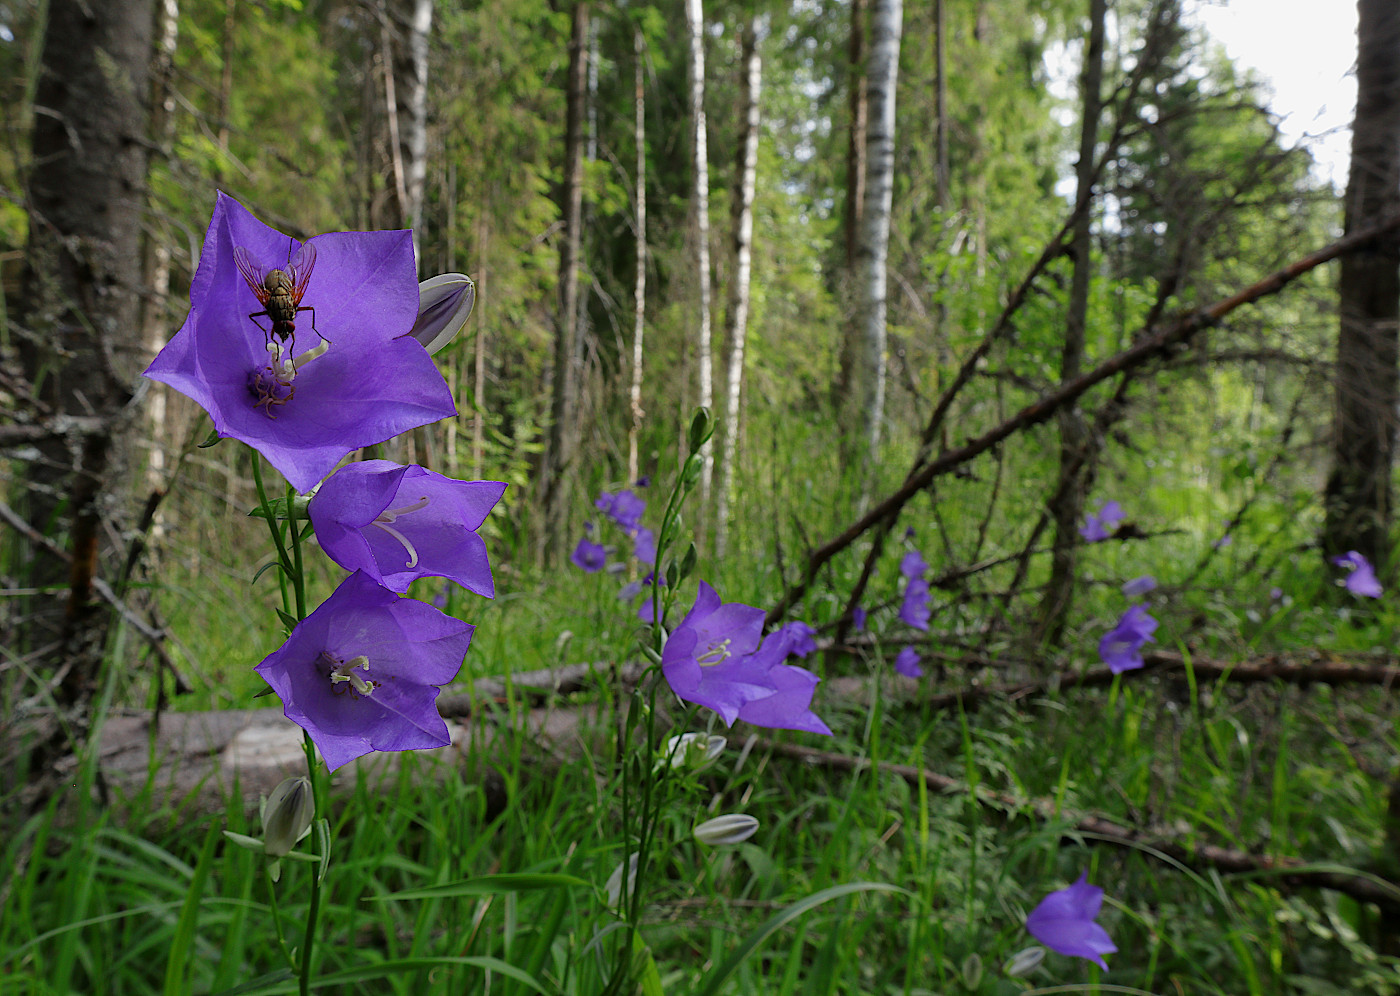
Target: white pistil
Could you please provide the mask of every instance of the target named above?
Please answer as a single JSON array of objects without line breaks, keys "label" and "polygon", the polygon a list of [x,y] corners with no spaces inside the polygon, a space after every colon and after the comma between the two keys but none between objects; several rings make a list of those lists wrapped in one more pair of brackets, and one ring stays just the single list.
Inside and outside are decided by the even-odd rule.
[{"label": "white pistil", "polygon": [[387,509],[381,513],[371,524],[383,530],[403,545],[409,556],[405,566],[410,569],[416,567],[419,559],[417,551],[413,544],[403,533],[391,526],[400,517],[429,506],[430,499],[425,495],[415,503],[399,508]]},{"label": "white pistil", "polygon": [[346,662],[341,663],[332,670],[330,677],[333,684],[344,682],[349,682],[353,691],[361,695],[368,696],[373,692],[375,684],[364,680],[361,676],[355,673],[356,669],[368,672],[371,664],[365,655],[359,655]]}]

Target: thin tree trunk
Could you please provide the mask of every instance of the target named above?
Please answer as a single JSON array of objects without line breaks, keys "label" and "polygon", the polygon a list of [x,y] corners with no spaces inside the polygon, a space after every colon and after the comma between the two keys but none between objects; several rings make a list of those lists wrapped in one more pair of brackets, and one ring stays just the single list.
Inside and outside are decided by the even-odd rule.
[{"label": "thin tree trunk", "polygon": [[646,152],[645,129],[644,52],[642,34],[639,30],[634,32],[635,140],[636,144],[635,193],[636,275],[634,289],[634,333],[629,401],[631,420],[628,432],[628,481],[636,481],[639,475],[638,452],[640,430],[645,414],[641,405],[645,316],[647,255],[646,228]]},{"label": "thin tree trunk", "polygon": [[566,232],[560,246],[559,301],[556,323],[549,435],[541,478],[543,526],[538,559],[542,562],[556,560],[565,534],[571,478],[578,439],[579,387],[580,381],[577,316],[578,272],[581,238],[584,139],[583,122],[587,80],[589,4],[580,0],[573,8],[567,84],[564,177],[560,206]]},{"label": "thin tree trunk", "polygon": [[[870,0],[851,0],[851,17],[848,38],[848,136],[845,204],[843,221],[845,252],[845,301],[852,300],[851,290],[856,287],[857,260],[866,184],[866,137],[868,113],[868,95],[865,36]],[[856,379],[861,333],[855,317],[855,307],[850,307],[844,317],[835,395],[838,405],[843,405]]]},{"label": "thin tree trunk", "polygon": [[223,25],[221,74],[218,95],[218,125],[217,140],[220,150],[226,155],[229,150],[229,122],[232,111],[233,66],[235,59],[235,15],[237,0],[226,0],[225,16]]},{"label": "thin tree trunk", "polygon": [[761,61],[759,50],[763,28],[761,20],[755,17],[743,33],[741,43],[741,105],[744,111],[744,133],[736,167],[738,184],[733,202],[733,273],[729,290],[726,336],[730,346],[721,460],[720,486],[717,494],[715,555],[722,558],[726,552],[729,505],[731,500],[740,427],[740,407],[749,306],[753,232],[753,204],[755,195],[760,121]]},{"label": "thin tree trunk", "polygon": [[938,208],[947,210],[949,203],[949,155],[947,113],[947,87],[945,51],[946,41],[945,0],[935,0],[934,24],[935,36],[935,95],[936,131],[936,194]]},{"label": "thin tree trunk", "polygon": [[859,244],[857,323],[861,333],[857,377],[850,394],[853,418],[846,423],[860,425],[860,444],[864,451],[862,493],[868,493],[880,446],[885,386],[884,354],[886,347],[886,269],[893,184],[896,91],[902,21],[902,0],[875,0],[872,7],[872,26],[868,78],[869,116],[866,139],[867,177]]},{"label": "thin tree trunk", "polygon": [[[122,464],[132,420],[126,414],[143,360],[140,301],[142,192],[146,184],[148,75],[154,17],[151,0],[132,0],[124,4],[92,4],[77,0],[50,0],[36,103],[48,111],[33,118],[32,160],[44,164],[29,175],[29,228],[15,324],[19,364],[31,391],[31,418],[51,426],[55,435],[40,443],[17,495],[34,530],[62,545],[71,559],[64,564],[36,545],[21,569],[25,586],[67,592],[66,599],[49,595],[34,603],[11,649],[15,654],[31,653],[70,729],[84,735],[104,656],[107,615],[94,595],[106,535],[102,518],[128,498]],[[46,766],[64,744],[61,724],[33,759]]]},{"label": "thin tree trunk", "polygon": [[[1391,518],[1391,476],[1396,432],[1397,382],[1397,322],[1400,318],[1400,236],[1393,234],[1341,259],[1339,287],[1340,324],[1337,355],[1333,464],[1325,492],[1326,518],[1323,534],[1323,553],[1328,557],[1359,550],[1386,576]],[[1358,100],[1353,131],[1351,164],[1345,200],[1345,225],[1348,232],[1400,212],[1400,6],[1392,0],[1360,0],[1359,11],[1357,76]]]},{"label": "thin tree trunk", "polygon": [[[695,347],[698,358],[699,405],[713,410],[713,377],[711,311],[711,283],[709,249],[709,222],[707,128],[704,107],[704,24],[701,0],[686,0],[686,13],[690,39],[690,105],[692,120],[694,181],[693,204],[695,220],[696,264],[699,287],[699,313]],[[701,509],[709,508],[713,472],[713,451],[711,441],[702,448]]]},{"label": "thin tree trunk", "polygon": [[432,28],[433,0],[395,0],[392,9],[394,40],[392,65],[394,81],[394,115],[399,131],[399,149],[397,160],[402,172],[402,222],[412,229],[415,260],[421,262],[421,232],[427,162],[427,96],[429,72],[429,40]]},{"label": "thin tree trunk", "polygon": [[[1091,221],[1095,154],[1102,107],[1102,87],[1107,0],[1089,0],[1089,33],[1081,76],[1081,131],[1076,169],[1077,201],[1085,206],[1076,217],[1068,250],[1073,265],[1061,361],[1060,381],[1064,384],[1080,374],[1083,364],[1088,305],[1093,263]],[[1057,417],[1060,439],[1058,484],[1049,510],[1055,526],[1050,579],[1041,603],[1037,638],[1053,647],[1059,643],[1072,600],[1079,521],[1084,511],[1086,470],[1083,451],[1089,445],[1086,422],[1077,406],[1066,406]]]}]

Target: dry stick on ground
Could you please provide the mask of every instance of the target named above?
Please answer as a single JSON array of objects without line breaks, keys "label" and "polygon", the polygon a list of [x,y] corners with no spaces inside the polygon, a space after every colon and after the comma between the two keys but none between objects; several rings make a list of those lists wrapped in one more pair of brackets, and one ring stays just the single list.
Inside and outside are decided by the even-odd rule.
[{"label": "dry stick on ground", "polygon": [[[1067,838],[1088,838],[1116,846],[1137,850],[1194,868],[1207,867],[1226,873],[1264,873],[1271,884],[1296,888],[1322,888],[1344,893],[1359,901],[1400,911],[1400,887],[1377,877],[1331,867],[1320,867],[1289,856],[1270,857],[1208,844],[1189,844],[1164,829],[1145,830],[1122,825],[1099,815],[1076,815],[1063,812],[1052,799],[1027,799],[979,788],[976,793],[978,799],[1010,813],[1028,810],[1043,821],[1074,821],[1060,832]],[[916,766],[888,763],[873,763],[865,759],[809,748],[798,744],[759,740],[756,746],[781,756],[838,771],[856,772],[872,768],[915,785],[922,783],[933,791],[952,794],[967,794],[967,784]]]},{"label": "dry stick on ground", "polygon": [[976,438],[933,459],[908,476],[901,486],[875,505],[847,529],[810,554],[802,578],[790,586],[767,614],[766,621],[769,625],[784,617],[789,608],[804,595],[823,566],[867,531],[898,512],[915,494],[927,487],[931,481],[978,456],[1019,431],[1042,422],[1104,380],[1138,368],[1154,358],[1188,342],[1198,332],[1213,325],[1238,308],[1275,293],[1300,276],[1379,237],[1400,228],[1400,215],[1334,242],[1225,299],[1186,316],[1163,329],[1143,336],[1132,346],[1054,390],[1004,422]]}]

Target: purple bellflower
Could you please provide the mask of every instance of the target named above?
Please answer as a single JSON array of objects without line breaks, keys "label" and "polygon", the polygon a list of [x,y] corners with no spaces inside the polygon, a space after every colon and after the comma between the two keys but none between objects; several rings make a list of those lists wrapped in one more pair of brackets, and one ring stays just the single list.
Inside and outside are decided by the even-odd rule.
[{"label": "purple bellflower", "polygon": [[750,656],[759,646],[764,617],[763,610],[738,603],[721,603],[719,595],[702,580],[694,607],[669,636],[662,652],[662,674],[679,698],[714,710],[729,726],[738,718],[740,707],[748,701],[772,694],[773,688],[767,681],[767,669],[760,661],[756,666]]},{"label": "purple bellflower", "polygon": [[781,663],[792,651],[792,634],[781,629],[767,635],[759,649],[746,660],[748,667],[765,672],[765,679],[772,689],[771,693],[746,702],[740,707],[738,718],[753,725],[776,729],[792,729],[832,736],[832,730],[809,708],[813,693],[820,679],[814,674],[800,667]]},{"label": "purple bellflower", "polygon": [[634,557],[644,565],[651,566],[655,565],[656,555],[655,535],[651,529],[639,526],[632,533]]},{"label": "purple bellflower", "polygon": [[1079,528],[1081,537],[1091,543],[1108,539],[1116,528],[1117,523],[1125,517],[1121,505],[1116,501],[1111,500],[1104,503],[1097,514],[1087,514],[1085,523]]},{"label": "purple bellflower", "polygon": [[639,528],[641,516],[645,510],[646,502],[630,490],[624,490],[615,496],[604,491],[595,502],[595,507],[623,529],[630,533]]},{"label": "purple bellflower", "polygon": [[1130,580],[1124,583],[1121,589],[1124,595],[1130,598],[1136,598],[1153,590],[1158,586],[1155,578],[1149,575],[1145,575]]},{"label": "purple bellflower", "polygon": [[929,630],[930,614],[929,604],[930,590],[927,581],[920,577],[912,577],[907,583],[902,604],[898,614],[899,619],[912,628],[925,631]]},{"label": "purple bellflower", "polygon": [[1353,594],[1375,598],[1381,597],[1383,590],[1371,565],[1366,557],[1357,551],[1350,551],[1346,554],[1331,559],[1334,565],[1347,568],[1349,572],[1343,583],[1346,589]]},{"label": "purple bellflower", "polygon": [[859,606],[852,608],[852,623],[853,627],[856,632],[863,632],[865,628],[867,620],[867,610]]},{"label": "purple bellflower", "polygon": [[485,544],[476,533],[507,487],[501,482],[465,482],[445,477],[416,465],[400,465],[382,459],[348,464],[326,480],[307,506],[319,543],[329,557],[349,571],[362,570],[392,591],[404,594],[415,579],[422,577],[445,577],[482,596],[494,597],[494,587]]},{"label": "purple bellflower", "polygon": [[920,662],[920,656],[917,650],[912,646],[906,646],[899,652],[894,661],[894,667],[897,673],[912,678],[918,678],[923,676],[924,672]]},{"label": "purple bellflower", "polygon": [[788,649],[788,655],[805,658],[817,649],[814,637],[816,630],[805,622],[796,620],[785,624],[780,631],[786,633],[790,641]]},{"label": "purple bellflower", "polygon": [[585,537],[580,539],[569,559],[571,563],[587,573],[595,573],[601,570],[606,566],[607,554],[605,546],[590,541]]},{"label": "purple bellflower", "polygon": [[219,435],[239,439],[263,454],[299,492],[307,491],[351,451],[456,413],[449,388],[421,343],[407,335],[417,319],[419,298],[409,231],[328,233],[301,244],[261,223],[238,202],[219,193],[191,289],[191,308],[185,323],[144,373],[190,397],[208,412]]},{"label": "purple bellflower", "polygon": [[369,752],[435,748],[450,744],[448,730],[434,705],[441,687],[458,673],[474,627],[419,601],[395,595],[363,571],[356,571],[323,603],[294,629],[284,644],[255,668],[282,698],[285,715],[308,732],[332,771]]},{"label": "purple bellflower", "polygon": [[1116,626],[1104,635],[1099,646],[1100,656],[1114,674],[1143,667],[1144,663],[1141,650],[1145,642],[1155,642],[1153,635],[1158,624],[1143,605],[1136,605],[1129,608],[1120,619]]},{"label": "purple bellflower", "polygon": [[1103,902],[1104,889],[1088,884],[1086,872],[1070,887],[1049,893],[1031,912],[1026,919],[1027,930],[1040,942],[1060,954],[1085,958],[1108,970],[1102,955],[1118,951],[1104,929],[1096,921]]},{"label": "purple bellflower", "polygon": [[900,573],[906,578],[920,577],[928,569],[928,565],[918,550],[909,550],[903,555],[900,566]]}]

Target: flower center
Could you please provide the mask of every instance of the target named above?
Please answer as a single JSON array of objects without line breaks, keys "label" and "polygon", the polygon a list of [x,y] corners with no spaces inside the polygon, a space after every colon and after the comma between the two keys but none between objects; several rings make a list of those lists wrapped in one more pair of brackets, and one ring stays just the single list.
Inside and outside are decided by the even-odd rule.
[{"label": "flower center", "polygon": [[726,637],[722,640],[712,644],[706,652],[696,658],[698,664],[702,666],[710,666],[722,663],[731,656],[729,649],[730,639]]},{"label": "flower center", "polygon": [[398,518],[427,507],[431,500],[425,495],[416,502],[402,507],[387,509],[379,514],[371,524],[379,528],[391,536],[403,546],[408,555],[405,565],[409,569],[417,567],[419,556],[412,541],[392,525]]},{"label": "flower center", "polygon": [[318,659],[318,665],[330,667],[329,677],[335,692],[339,694],[348,693],[355,697],[368,697],[380,683],[372,680],[367,681],[357,671],[370,672],[370,663],[367,657],[363,655],[356,656],[347,661],[343,661],[323,650]]}]

